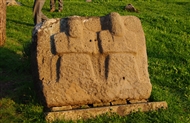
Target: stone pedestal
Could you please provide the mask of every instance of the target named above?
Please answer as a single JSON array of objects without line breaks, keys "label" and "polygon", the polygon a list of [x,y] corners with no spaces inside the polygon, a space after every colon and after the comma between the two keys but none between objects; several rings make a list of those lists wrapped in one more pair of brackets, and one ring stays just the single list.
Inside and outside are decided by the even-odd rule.
[{"label": "stone pedestal", "polygon": [[99,115],[106,114],[106,113],[112,115],[110,114],[115,113],[121,116],[124,116],[129,114],[132,113],[140,111],[145,112],[150,111],[157,110],[161,108],[165,109],[167,108],[167,104],[164,100],[163,102],[156,102],[142,103],[132,104],[118,105],[114,106],[100,107],[91,108],[81,109],[77,109],[65,111],[63,109],[62,111],[46,112],[46,120],[50,122],[58,119],[59,120],[75,120],[84,119],[93,118]]}]

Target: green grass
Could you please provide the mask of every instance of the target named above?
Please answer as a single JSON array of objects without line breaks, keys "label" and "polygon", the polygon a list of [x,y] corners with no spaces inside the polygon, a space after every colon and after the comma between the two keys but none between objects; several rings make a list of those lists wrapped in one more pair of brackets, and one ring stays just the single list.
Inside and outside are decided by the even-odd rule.
[{"label": "green grass", "polygon": [[[96,118],[85,121],[82,120],[76,121],[80,123],[86,122],[103,123],[125,123],[123,122],[132,123],[186,123],[190,122],[190,7],[190,3],[185,0],[167,0],[170,2],[164,2],[164,0],[91,0],[94,2],[88,3],[83,0],[64,0],[64,8],[62,13],[49,13],[49,1],[46,1],[42,12],[50,18],[62,18],[73,15],[86,16],[103,16],[108,14],[111,12],[117,12],[123,15],[132,15],[140,17],[146,38],[147,49],[149,69],[149,73],[153,89],[149,101],[166,101],[168,104],[168,109],[143,113],[143,112],[134,113],[124,117],[116,115],[103,115]],[[6,34],[7,38],[4,47],[0,47],[0,122],[4,123],[19,122],[31,123],[36,122],[42,123],[45,122],[43,111],[43,107],[38,100],[35,94],[30,67],[30,53],[28,45],[31,41],[33,25],[32,8],[33,4],[33,0],[16,0],[21,2],[22,6],[11,6],[7,7],[7,25]],[[131,13],[124,10],[124,6],[129,3],[132,3],[139,11],[139,13]],[[73,122],[71,121],[54,121],[58,123],[65,122]]]}]

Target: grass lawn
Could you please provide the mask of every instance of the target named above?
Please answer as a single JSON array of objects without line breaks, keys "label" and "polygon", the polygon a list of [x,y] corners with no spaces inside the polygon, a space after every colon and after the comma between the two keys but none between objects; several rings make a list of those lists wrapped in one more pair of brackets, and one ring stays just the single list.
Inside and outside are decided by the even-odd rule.
[{"label": "grass lawn", "polygon": [[[143,112],[133,113],[127,116],[123,117],[116,115],[109,116],[105,115],[99,116],[93,119],[76,121],[79,123],[126,123],[189,123],[190,121],[190,2],[185,2],[188,0],[168,0],[169,2],[164,2],[164,0],[91,0],[94,2],[88,3],[83,0],[64,0],[64,7],[63,12],[59,13],[58,12],[50,13],[49,1],[47,0],[43,8],[43,13],[50,18],[62,18],[73,15],[86,16],[103,16],[108,14],[111,12],[117,12],[121,15],[133,15],[140,18],[145,33],[150,77],[153,88],[149,101],[166,101],[168,104],[168,109],[166,110],[153,111],[144,113]],[[33,27],[34,27],[32,14],[33,0],[15,0],[22,4],[22,6],[7,6],[7,17],[6,34],[7,38],[4,47],[0,47],[0,123],[13,123],[11,122],[19,123],[41,123],[45,122],[43,111],[43,107],[37,99],[32,81],[30,61],[29,62],[30,54],[28,46],[31,41]],[[132,3],[139,11],[139,13],[128,12],[124,10],[125,4]],[[55,121],[55,123],[68,122],[74,122],[72,121]]]}]

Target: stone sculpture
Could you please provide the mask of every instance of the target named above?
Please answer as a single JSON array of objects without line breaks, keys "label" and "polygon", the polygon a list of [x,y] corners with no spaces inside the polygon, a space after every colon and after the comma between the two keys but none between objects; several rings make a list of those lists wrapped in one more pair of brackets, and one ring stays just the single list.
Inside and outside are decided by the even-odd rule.
[{"label": "stone sculpture", "polygon": [[149,77],[146,48],[146,44],[144,34],[140,20],[134,16],[121,16],[117,13],[114,12],[106,16],[100,17],[85,17],[73,16],[65,18],[50,19],[42,24],[40,28],[33,31],[33,42],[32,56],[34,72],[34,77],[46,107],[48,108],[68,106],[71,108],[84,105],[88,105],[88,106],[97,104],[106,105],[146,102],[150,96],[152,88]]}]

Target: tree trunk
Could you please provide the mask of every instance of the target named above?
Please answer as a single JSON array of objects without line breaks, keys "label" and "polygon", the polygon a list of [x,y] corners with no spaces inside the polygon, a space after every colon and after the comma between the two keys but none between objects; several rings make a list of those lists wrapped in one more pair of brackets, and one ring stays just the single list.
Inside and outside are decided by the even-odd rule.
[{"label": "tree trunk", "polygon": [[6,38],[6,0],[0,0],[0,46],[3,46],[5,42]]}]

